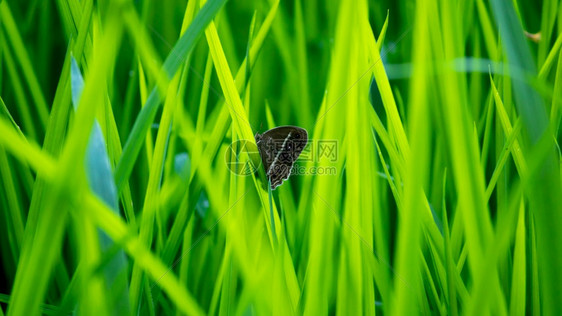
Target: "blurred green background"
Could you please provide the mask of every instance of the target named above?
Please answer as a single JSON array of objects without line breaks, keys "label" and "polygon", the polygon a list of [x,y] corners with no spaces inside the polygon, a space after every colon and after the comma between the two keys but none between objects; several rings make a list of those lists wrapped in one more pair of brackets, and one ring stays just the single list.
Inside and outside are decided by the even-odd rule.
[{"label": "blurred green background", "polygon": [[[280,0],[231,1],[221,0],[157,1],[141,0],[1,0],[0,11],[0,315],[133,314],[287,315],[430,314],[556,315],[562,313],[562,216],[560,130],[562,92],[562,7],[557,0],[350,1]],[[310,144],[295,165],[300,171],[274,191],[268,190],[265,169],[243,177],[227,168],[229,145],[238,140],[254,141],[254,135],[283,124],[306,128]],[[333,156],[321,144],[332,144]]]}]

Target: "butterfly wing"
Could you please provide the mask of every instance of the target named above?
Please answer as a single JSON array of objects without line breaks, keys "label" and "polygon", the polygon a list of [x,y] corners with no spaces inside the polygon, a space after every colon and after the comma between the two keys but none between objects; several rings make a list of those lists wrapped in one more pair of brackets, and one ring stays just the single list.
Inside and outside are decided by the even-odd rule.
[{"label": "butterfly wing", "polygon": [[308,134],[306,130],[302,128],[294,126],[282,126],[267,131],[262,134],[256,134],[256,141],[269,181],[273,190],[289,177],[294,163],[302,152],[308,141]]}]

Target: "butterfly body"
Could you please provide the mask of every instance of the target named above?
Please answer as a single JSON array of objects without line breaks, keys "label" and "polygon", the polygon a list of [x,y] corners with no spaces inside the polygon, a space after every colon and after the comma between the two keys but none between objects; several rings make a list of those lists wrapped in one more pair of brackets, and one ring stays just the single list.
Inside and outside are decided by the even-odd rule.
[{"label": "butterfly body", "polygon": [[294,126],[280,126],[267,131],[262,134],[256,134],[255,139],[268,179],[271,184],[271,189],[273,190],[289,177],[294,163],[296,161],[308,142],[308,134],[306,130],[302,128]]}]

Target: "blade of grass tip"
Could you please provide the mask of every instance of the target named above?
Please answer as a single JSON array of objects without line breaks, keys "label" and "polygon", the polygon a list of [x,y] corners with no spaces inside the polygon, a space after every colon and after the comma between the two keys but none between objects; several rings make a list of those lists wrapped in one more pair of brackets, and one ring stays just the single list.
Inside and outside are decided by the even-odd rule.
[{"label": "blade of grass tip", "polygon": [[38,80],[36,76],[30,59],[9,7],[7,2],[3,2],[0,6],[0,15],[2,19],[2,26],[6,29],[6,34],[9,38],[25,78],[29,86],[29,90],[36,106],[37,113],[39,117],[43,131],[46,127],[49,115],[49,110],[42,91]]},{"label": "blade of grass tip", "polygon": [[559,34],[547,57],[545,61],[540,69],[538,76],[539,79],[543,79],[548,75],[551,68],[561,47],[562,47],[562,34]]},{"label": "blade of grass tip", "polygon": [[[81,3],[77,3],[72,1],[64,0],[57,0],[57,5],[60,12],[61,17],[66,34],[68,38],[76,37],[77,33],[79,35],[80,31],[79,31],[82,19],[83,13],[82,11],[92,5],[87,2]],[[86,52],[90,53],[92,48],[92,44],[91,37],[92,39],[92,34],[85,35],[89,38],[86,44]],[[91,10],[93,7],[88,8]],[[80,59],[78,63],[81,63]]]},{"label": "blade of grass tip", "polygon": [[[86,156],[86,172],[90,188],[101,200],[105,202],[116,215],[119,215],[118,199],[109,159],[103,134],[100,126],[96,120],[89,139]],[[127,262],[123,251],[119,251],[109,263],[104,270],[105,277],[107,284],[109,290],[120,298],[112,310],[116,311],[121,314],[129,312],[128,292],[127,283],[124,278],[127,267]],[[84,81],[77,63],[75,59],[71,56],[71,86],[73,105],[77,109],[82,91],[84,86]],[[105,233],[99,232],[99,240],[102,251],[106,251],[112,247],[114,243]],[[121,293],[115,293],[113,289],[121,289]]]},{"label": "blade of grass tip", "polygon": [[19,131],[20,136],[25,137],[25,136],[21,131],[18,125],[13,118],[5,104],[1,96],[0,97],[0,119],[4,118],[5,119],[9,120],[14,129],[16,129],[18,133]]},{"label": "blade of grass tip", "polygon": [[493,132],[492,125],[494,114],[492,103],[493,101],[492,93],[490,92],[487,98],[485,110],[486,114],[485,116],[484,131],[482,143],[481,148],[481,162],[483,170],[487,164],[490,150],[492,148],[491,144],[492,132]]},{"label": "blade of grass tip", "polygon": [[[502,176],[498,178],[497,182],[495,185],[495,202],[497,209],[505,209],[507,204],[507,195],[508,191],[507,187],[508,185],[507,181],[508,179],[505,173],[501,173]],[[513,113],[514,105],[512,100],[513,96],[511,86],[511,79],[504,80],[501,81],[503,87],[499,87],[502,91],[502,101],[510,107],[510,112]],[[502,129],[495,127],[494,143],[493,141],[495,155],[496,157],[500,154],[503,147],[502,145],[505,140],[505,134]],[[501,126],[501,123],[497,114],[497,107],[495,106],[496,117],[495,121],[496,126]],[[509,73],[506,65],[502,65],[503,70],[505,73]]]},{"label": "blade of grass tip", "polygon": [[241,65],[236,75],[235,80],[236,86],[240,94],[242,94],[241,90],[245,87],[247,83],[245,79],[250,77],[251,71],[259,53],[263,45],[265,39],[277,14],[277,10],[279,5],[279,0],[275,0],[272,4],[270,9],[265,19],[256,36],[252,37],[251,46],[249,50],[246,58]]},{"label": "blade of grass tip", "polygon": [[[374,78],[386,112],[389,133],[394,139],[403,157],[407,159],[410,150],[403,124],[399,114],[396,101],[392,92],[388,78],[382,60],[383,56],[379,53],[378,44],[371,32],[367,37],[369,49],[372,66],[372,75]],[[398,40],[399,41],[410,32],[411,28],[408,28],[404,33],[403,32]],[[368,21],[363,21],[363,23],[368,23]]]},{"label": "blade of grass tip", "polygon": [[[393,168],[395,173],[400,174],[404,174],[404,157],[399,154],[390,136],[380,120],[376,114],[374,108],[369,111],[371,119],[373,130],[373,139],[375,136],[375,132],[382,142],[389,156]],[[395,179],[396,182],[398,179]]]},{"label": "blade of grass tip", "polygon": [[389,171],[387,165],[386,161],[383,155],[377,140],[376,141],[376,137],[373,131],[373,139],[375,143],[380,161],[384,171],[388,183],[398,208],[400,210],[403,208],[402,203],[402,199],[400,195],[400,194],[396,188],[393,177],[391,176]]},{"label": "blade of grass tip", "polygon": [[[112,166],[115,166],[122,152],[122,148],[117,125],[113,112],[113,108],[108,95],[106,93],[105,109],[104,107],[105,117],[105,123],[104,121],[107,142],[108,154]],[[121,195],[123,210],[126,220],[134,226],[136,226],[136,220],[133,206],[131,190],[129,184],[126,183]]]},{"label": "blade of grass tip", "polygon": [[84,281],[83,280],[85,276],[85,266],[84,261],[78,264],[75,270],[71,280],[68,285],[63,294],[59,304],[57,308],[57,315],[61,316],[71,314],[76,307],[78,300],[78,293]]},{"label": "blade of grass tip", "polygon": [[[197,115],[195,134],[200,135],[203,133],[205,126],[207,111],[211,77],[213,69],[213,65],[212,58],[209,51],[207,55],[207,60],[206,62],[202,89]],[[202,153],[203,149],[203,140],[201,137],[197,137],[195,140],[194,148],[193,152],[198,153]],[[195,161],[200,157],[194,157]]]},{"label": "blade of grass tip", "polygon": [[508,135],[503,148],[500,155],[496,160],[497,162],[491,177],[490,178],[486,191],[486,198],[488,202],[496,186],[498,179],[502,173],[505,165],[508,160],[510,151],[512,154],[514,151],[514,144],[521,130],[521,123],[520,119],[518,119],[512,132]]},{"label": "blade of grass tip", "polygon": [[[479,135],[484,131],[483,125],[486,120],[486,116],[480,113],[485,113],[482,108],[483,104],[485,106],[488,104],[482,102],[482,94],[484,90],[482,83],[484,76],[480,73],[476,71],[472,71],[467,73],[468,89],[470,92],[469,99],[470,97],[470,104],[475,104],[476,106],[472,107],[471,111],[472,115],[478,123],[478,127]],[[472,58],[478,59],[482,58],[481,36],[478,32],[473,32],[477,34],[468,34],[472,40],[473,44],[470,46],[473,46],[472,51],[470,54]]]},{"label": "blade of grass tip", "polygon": [[[147,91],[146,80],[143,69],[141,61],[139,57],[138,64],[137,68],[139,73],[139,81],[140,99],[142,107],[146,104],[147,98]],[[145,143],[148,165],[151,166],[151,163],[154,149],[153,148],[154,145],[152,137],[152,133],[149,131],[146,135]]]},{"label": "blade of grass tip", "polygon": [[393,90],[393,91],[395,95],[396,101],[398,108],[398,112],[400,117],[404,118],[406,117],[405,110],[405,104],[401,94],[400,89],[397,88],[399,87],[395,87]]},{"label": "blade of grass tip", "polygon": [[174,73],[169,73],[160,67],[161,63],[160,59],[152,42],[146,31],[146,26],[144,26],[131,2],[127,2],[123,11],[123,18],[129,30],[130,35],[134,41],[136,51],[138,54],[139,58],[143,63],[144,67],[146,67],[148,74],[154,76],[153,80],[156,84],[155,88],[160,90],[158,92],[162,94],[166,94],[166,88]]},{"label": "blade of grass tip", "polygon": [[222,48],[215,24],[212,21],[205,32],[213,61],[215,65],[217,74],[226,100],[225,105],[229,107],[230,112],[233,123],[241,138],[255,142],[253,136],[252,130],[241,100],[235,85],[226,57]]},{"label": "blade of grass tip", "polygon": [[387,10],[387,15],[384,23],[379,34],[379,36],[376,40],[376,44],[379,51],[380,52],[384,43],[384,41],[388,27],[389,17],[389,10]]},{"label": "blade of grass tip", "polygon": [[[237,36],[234,36],[233,31],[236,27],[232,26],[231,17],[227,10],[222,10],[224,11],[220,11],[215,20],[217,21],[216,26],[218,31],[221,35],[221,43],[223,47],[228,61],[230,66],[234,69],[238,69],[240,65],[239,54],[236,52],[238,51],[237,46],[235,43]],[[204,3],[205,1],[200,2]]]},{"label": "blade of grass tip", "polygon": [[[106,135],[108,156],[112,166],[116,165],[122,152],[122,147],[119,132],[113,111],[113,109],[110,98],[107,91],[104,104],[103,114],[98,115],[99,123]],[[127,180],[125,184],[120,196],[123,208],[123,210],[126,220],[134,226],[136,226],[136,220],[133,206],[131,190]],[[132,79],[128,81],[136,81]]]},{"label": "blade of grass tip", "polygon": [[[11,223],[6,230],[12,231],[7,235],[12,236],[9,244],[13,255],[14,263],[18,261],[23,239],[24,231],[24,214],[22,211],[22,206],[20,202],[23,197],[18,195],[16,186],[18,185],[16,179],[12,173],[12,169],[4,148],[0,145],[0,173],[3,180],[5,195],[8,207],[6,209],[7,214],[5,215],[11,220],[5,221]],[[20,133],[20,136],[24,137],[18,126],[13,119],[5,105],[1,97],[0,98],[0,120],[9,119],[12,126],[15,129]],[[24,166],[27,170],[27,166],[23,165]]]},{"label": "blade of grass tip", "polygon": [[[513,133],[513,129],[508,116],[498,92],[492,79],[490,74],[490,79],[492,87],[492,91],[496,105],[497,110],[500,121],[505,135],[508,136]],[[527,165],[519,142],[516,138],[514,141],[512,154],[519,173],[522,179],[526,179],[528,171]]]},{"label": "blade of grass tip", "polygon": [[[246,53],[245,60],[251,60],[249,55],[251,50],[253,39],[254,41],[254,35],[257,16],[257,11],[255,10],[250,23],[248,39],[246,47]],[[246,63],[245,78],[245,85],[248,86],[249,84],[249,80],[251,77],[252,70],[249,63]],[[249,109],[246,108],[246,109],[249,114]]]},{"label": "blade of grass tip", "polygon": [[[144,107],[139,114],[134,124],[130,134],[124,146],[122,156],[116,168],[115,175],[117,189],[120,193],[125,182],[129,177],[133,167],[134,163],[142,145],[144,137],[149,129],[155,117],[163,96],[158,92],[158,88],[155,87],[151,92]],[[172,77],[193,49],[198,39],[212,19],[227,0],[210,0],[199,12],[187,30],[176,43],[164,63],[163,68],[169,77]]]},{"label": "blade of grass tip", "polygon": [[123,104],[123,108],[121,116],[122,118],[119,125],[119,134],[121,139],[126,139],[130,131],[131,127],[131,121],[133,117],[133,107],[136,102],[136,96],[138,93],[138,80],[135,80],[138,73],[138,69],[136,60],[138,60],[138,55],[134,55],[131,61],[131,66],[127,69],[130,69],[131,73],[128,80],[125,94],[125,98]]}]

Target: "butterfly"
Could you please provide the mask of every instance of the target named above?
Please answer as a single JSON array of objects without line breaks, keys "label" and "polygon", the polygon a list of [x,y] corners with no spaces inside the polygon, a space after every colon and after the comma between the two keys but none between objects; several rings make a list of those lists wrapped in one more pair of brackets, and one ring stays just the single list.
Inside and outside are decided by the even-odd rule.
[{"label": "butterfly", "polygon": [[308,132],[303,128],[295,126],[281,126],[269,130],[261,134],[255,134],[255,140],[272,190],[273,190],[289,178],[294,162],[296,161],[308,142]]}]

